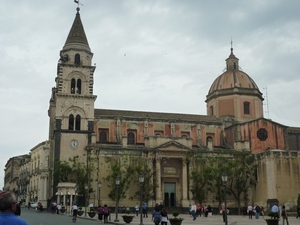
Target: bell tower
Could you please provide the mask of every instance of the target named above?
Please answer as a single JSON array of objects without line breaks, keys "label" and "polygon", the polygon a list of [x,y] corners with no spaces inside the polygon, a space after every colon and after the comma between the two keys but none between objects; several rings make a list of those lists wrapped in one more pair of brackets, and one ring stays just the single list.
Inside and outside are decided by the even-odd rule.
[{"label": "bell tower", "polygon": [[[75,156],[83,156],[85,153],[86,146],[92,143],[94,116],[94,103],[97,96],[93,95],[94,73],[96,67],[92,65],[92,60],[93,54],[90,49],[81,19],[79,13],[80,9],[78,6],[74,21],[62,50],[60,52],[60,58],[57,67],[57,75],[55,79],[55,87],[52,88],[52,93],[48,112],[49,118],[49,139],[51,144],[50,151],[50,166],[53,166],[55,160],[67,160]],[[53,194],[57,185],[58,181],[55,177],[51,184],[53,187]]]}]

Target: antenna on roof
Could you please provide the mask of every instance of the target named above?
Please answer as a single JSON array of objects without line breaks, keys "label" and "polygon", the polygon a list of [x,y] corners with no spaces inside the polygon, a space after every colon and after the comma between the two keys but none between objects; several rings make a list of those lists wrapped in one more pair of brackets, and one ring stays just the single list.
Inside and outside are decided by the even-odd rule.
[{"label": "antenna on roof", "polygon": [[269,109],[268,100],[268,96],[267,87],[262,88],[265,89],[266,93],[265,95],[266,101],[267,110],[265,112],[267,115],[268,120],[269,118]]}]

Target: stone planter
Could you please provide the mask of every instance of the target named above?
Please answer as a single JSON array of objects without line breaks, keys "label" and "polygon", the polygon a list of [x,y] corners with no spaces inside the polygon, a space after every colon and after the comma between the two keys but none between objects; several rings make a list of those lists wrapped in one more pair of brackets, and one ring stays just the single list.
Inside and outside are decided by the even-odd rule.
[{"label": "stone planter", "polygon": [[94,218],[96,214],[95,212],[88,212],[88,214],[90,218]]},{"label": "stone planter", "polygon": [[123,215],[122,217],[125,223],[129,223],[132,222],[132,221],[134,217],[135,216]]},{"label": "stone planter", "polygon": [[84,212],[84,211],[81,210],[77,212],[78,217],[79,216],[82,216]]},{"label": "stone planter", "polygon": [[178,219],[180,218],[176,219],[172,218],[174,219],[169,219],[171,225],[181,225],[181,224],[183,220],[184,219]]},{"label": "stone planter", "polygon": [[279,223],[279,219],[265,219],[266,223],[269,225],[278,225]]},{"label": "stone planter", "polygon": [[60,209],[61,214],[62,213],[65,213],[67,211],[65,210],[67,209],[64,208]]}]

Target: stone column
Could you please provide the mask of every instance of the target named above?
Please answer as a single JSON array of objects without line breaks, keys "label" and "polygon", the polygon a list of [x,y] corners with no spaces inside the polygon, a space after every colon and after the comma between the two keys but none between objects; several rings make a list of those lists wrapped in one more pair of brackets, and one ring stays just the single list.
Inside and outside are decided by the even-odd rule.
[{"label": "stone column", "polygon": [[188,183],[187,176],[188,178],[187,170],[187,166],[184,162],[183,164],[183,158],[182,160],[182,185],[181,183],[182,187],[182,203],[181,203],[183,207],[187,207],[189,205],[188,196]]},{"label": "stone column", "polygon": [[161,190],[161,185],[162,187],[161,182],[161,161],[160,159],[156,159],[156,172],[157,180],[156,195],[156,200],[158,203],[162,201]]}]

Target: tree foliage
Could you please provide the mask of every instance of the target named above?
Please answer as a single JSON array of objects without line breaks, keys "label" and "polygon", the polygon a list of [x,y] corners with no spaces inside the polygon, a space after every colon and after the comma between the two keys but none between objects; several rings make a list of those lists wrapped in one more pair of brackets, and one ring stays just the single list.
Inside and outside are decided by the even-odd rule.
[{"label": "tree foliage", "polygon": [[239,211],[240,213],[240,208],[241,196],[245,195],[250,187],[254,185],[255,183],[254,175],[256,170],[254,156],[249,152],[241,152],[233,151],[225,154],[217,153],[193,153],[189,155],[187,160],[191,167],[192,168],[189,175],[193,182],[193,185],[190,189],[193,194],[194,200],[201,203],[207,198],[206,193],[210,193],[214,195],[220,206],[224,198],[224,185],[222,181],[222,173],[226,172],[228,176],[228,180],[226,186],[226,194],[234,197],[238,204]]}]

